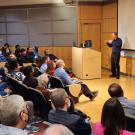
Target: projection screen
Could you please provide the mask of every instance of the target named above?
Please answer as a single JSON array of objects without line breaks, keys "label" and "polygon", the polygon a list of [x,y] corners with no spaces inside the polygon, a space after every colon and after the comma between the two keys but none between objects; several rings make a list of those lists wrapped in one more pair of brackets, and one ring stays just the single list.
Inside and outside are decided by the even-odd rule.
[{"label": "projection screen", "polygon": [[119,0],[118,7],[118,31],[119,37],[121,37],[123,41],[123,49],[135,50],[135,0]]}]

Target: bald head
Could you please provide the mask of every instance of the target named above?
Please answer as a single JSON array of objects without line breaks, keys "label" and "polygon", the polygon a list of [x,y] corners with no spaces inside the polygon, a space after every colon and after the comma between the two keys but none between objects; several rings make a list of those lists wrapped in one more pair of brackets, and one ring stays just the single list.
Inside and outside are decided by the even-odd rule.
[{"label": "bald head", "polygon": [[55,124],[51,126],[44,132],[44,135],[74,135],[69,129],[62,125],[58,124]]},{"label": "bald head", "polygon": [[65,67],[65,64],[63,60],[61,59],[60,59],[56,61],[56,65],[58,68],[61,67]]}]

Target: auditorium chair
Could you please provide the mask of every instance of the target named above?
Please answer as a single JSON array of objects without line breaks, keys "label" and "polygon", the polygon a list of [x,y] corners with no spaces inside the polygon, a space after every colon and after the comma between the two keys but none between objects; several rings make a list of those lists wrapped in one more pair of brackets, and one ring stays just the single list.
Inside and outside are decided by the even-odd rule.
[{"label": "auditorium chair", "polygon": [[14,93],[20,95],[24,98],[24,100],[28,101],[32,101],[34,105],[34,111],[39,112],[40,116],[45,120],[49,119],[48,118],[48,114],[51,109],[52,109],[51,104],[50,102],[46,100],[43,94],[38,90],[28,87],[25,85],[21,83],[15,79],[11,78],[12,77],[7,76],[7,80],[12,86]]},{"label": "auditorium chair", "polygon": [[80,84],[76,84],[68,85],[64,86],[63,82],[58,78],[53,76],[51,76],[49,80],[49,87],[52,89],[57,88],[61,88],[65,89],[69,96],[73,98],[74,102],[74,103],[78,103],[79,101],[79,95],[81,92],[81,85]]},{"label": "auditorium chair", "polygon": [[126,122],[127,128],[126,128],[128,131],[135,132],[135,116],[132,116],[128,114],[128,116],[126,113]]}]

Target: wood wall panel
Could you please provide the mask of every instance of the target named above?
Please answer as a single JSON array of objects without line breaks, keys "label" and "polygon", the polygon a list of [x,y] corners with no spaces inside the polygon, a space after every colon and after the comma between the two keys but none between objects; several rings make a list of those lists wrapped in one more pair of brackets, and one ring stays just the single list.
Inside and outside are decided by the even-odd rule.
[{"label": "wood wall panel", "polygon": [[109,40],[112,39],[111,33],[113,32],[117,32],[117,2],[113,2],[115,3],[110,3],[103,5],[103,11],[102,26],[102,35],[101,42],[102,58],[102,67],[110,69],[111,65],[111,48],[110,48],[105,44],[105,40]]},{"label": "wood wall panel", "polygon": [[111,32],[116,32],[117,30],[117,18],[110,18],[108,19],[103,19],[103,32],[108,32],[106,33]]},{"label": "wood wall panel", "polygon": [[[85,33],[84,34],[83,27],[83,26],[89,24],[89,25],[92,24],[96,24],[101,26],[102,20],[102,5],[93,5],[87,4],[89,5],[85,5],[81,4],[83,5],[78,5],[78,45],[83,42],[83,37],[90,37],[88,38],[95,36],[94,33],[90,33],[93,34],[93,36],[91,35],[89,35],[89,32]],[[101,45],[99,44],[98,43],[98,47],[94,47],[99,49],[96,50],[101,50]],[[99,33],[101,38],[101,27],[100,29],[100,32]],[[102,38],[97,39],[99,40]],[[99,42],[101,43],[100,40]]]},{"label": "wood wall panel", "polygon": [[80,19],[95,19],[93,20],[98,19],[102,19],[102,6],[98,5],[81,5],[80,8]]},{"label": "wood wall panel", "polygon": [[107,4],[103,6],[103,18],[117,18],[117,2],[113,3]]}]

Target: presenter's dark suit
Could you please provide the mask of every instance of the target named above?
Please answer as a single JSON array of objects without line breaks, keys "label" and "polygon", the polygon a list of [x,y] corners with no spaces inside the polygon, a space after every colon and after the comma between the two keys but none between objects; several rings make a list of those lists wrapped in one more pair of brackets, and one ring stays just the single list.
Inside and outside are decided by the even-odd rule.
[{"label": "presenter's dark suit", "polygon": [[76,135],[90,135],[91,133],[91,127],[89,122],[82,117],[79,117],[81,116],[75,114],[71,114],[68,112],[64,111],[60,109],[55,109],[57,110],[51,110],[49,113],[48,119],[50,123],[55,124],[62,124],[66,126]]},{"label": "presenter's dark suit", "polygon": [[112,47],[111,64],[111,66],[112,76],[116,76],[119,77],[120,75],[120,64],[119,66],[120,59],[120,55],[122,44],[122,40],[119,38],[115,39],[117,40],[113,40],[111,44],[109,43],[107,43],[109,47]]}]

